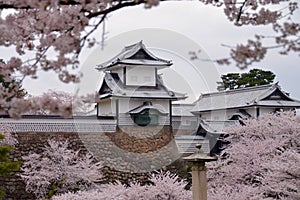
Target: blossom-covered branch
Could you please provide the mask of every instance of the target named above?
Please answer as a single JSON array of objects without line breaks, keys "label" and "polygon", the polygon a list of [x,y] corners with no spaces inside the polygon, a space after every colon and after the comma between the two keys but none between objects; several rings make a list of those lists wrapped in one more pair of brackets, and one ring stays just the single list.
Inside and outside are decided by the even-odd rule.
[{"label": "blossom-covered branch", "polygon": [[[230,45],[222,45],[230,48],[230,56],[226,58],[210,60],[216,62],[219,64],[227,65],[232,64],[240,68],[246,68],[253,65],[255,63],[262,61],[266,56],[268,51],[272,49],[277,49],[280,54],[298,53],[300,49],[300,26],[299,21],[295,21],[293,18],[294,13],[299,9],[297,2],[292,0],[284,1],[286,0],[277,0],[273,1],[265,0],[261,1],[255,0],[246,0],[242,1],[230,0],[225,0],[222,2],[211,0],[200,0],[206,4],[212,4],[216,6],[224,7],[224,12],[229,21],[233,22],[237,26],[244,26],[249,25],[254,26],[271,25],[274,35],[266,35],[256,34],[253,39],[248,39],[244,44]],[[197,58],[197,52],[192,55],[194,59]]]},{"label": "blossom-covered branch", "polygon": [[[96,44],[98,38],[93,38],[93,34],[105,20],[108,14],[127,7],[143,4],[147,8],[158,5],[161,0],[46,0],[42,1],[38,0],[26,0],[22,1],[12,0],[0,0],[0,8],[1,12],[0,19],[0,46],[7,48],[15,48],[15,54],[10,57],[5,59],[0,68],[0,74],[4,80],[10,80],[20,76],[21,82],[26,77],[37,78],[38,71],[54,71],[58,76],[61,81],[66,83],[79,81],[80,75],[77,74],[79,65],[79,56],[83,48],[87,47],[91,47]],[[292,16],[298,8],[297,2],[293,0],[277,0],[273,1],[265,0],[260,1],[256,0],[246,0],[242,1],[232,0],[225,0],[221,1],[213,0],[200,0],[202,3],[219,7],[224,9],[224,13],[228,19],[238,26],[251,25],[272,25],[275,33],[273,39],[276,47],[280,47],[280,53],[285,54],[292,52],[299,52],[299,23],[292,20]],[[231,48],[230,58],[218,60],[219,64],[229,64],[234,61],[238,67],[242,68],[250,65],[254,62],[258,62],[262,60],[270,48],[263,42],[267,37],[257,34],[256,38],[249,40],[247,44],[239,44],[235,47]],[[14,97],[9,100],[20,98],[13,93],[17,91],[11,89],[0,87],[0,96]],[[6,107],[13,106],[8,102],[0,102],[7,104]]]}]

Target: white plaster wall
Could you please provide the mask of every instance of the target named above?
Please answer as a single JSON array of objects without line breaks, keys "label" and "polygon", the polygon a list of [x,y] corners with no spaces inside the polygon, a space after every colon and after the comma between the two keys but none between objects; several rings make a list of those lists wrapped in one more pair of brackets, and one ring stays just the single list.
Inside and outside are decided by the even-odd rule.
[{"label": "white plaster wall", "polygon": [[189,130],[196,130],[198,127],[199,121],[197,116],[184,116],[180,117],[178,116],[174,117],[173,115],[172,119],[173,127],[174,129]]},{"label": "white plaster wall", "polygon": [[[211,120],[220,121],[227,120],[232,117],[232,115],[240,111],[238,110],[240,109],[229,109],[225,110],[221,110],[209,112],[202,112],[200,118],[204,120]],[[275,111],[275,108],[269,107],[256,107],[252,106],[254,107],[245,108],[243,109],[253,117],[256,118],[257,116],[257,110],[255,109],[259,108],[259,115],[262,116],[260,115],[271,113]],[[286,111],[292,110],[288,108],[287,108],[283,110]]]},{"label": "white plaster wall", "polygon": [[211,113],[209,112],[201,112],[200,117],[200,119],[207,120],[211,119]]},{"label": "white plaster wall", "polygon": [[176,122],[180,122],[181,124],[188,125],[192,125],[194,123],[198,122],[198,117],[196,116],[173,116],[172,119],[172,121]]},{"label": "white plaster wall", "polygon": [[[260,115],[267,114],[267,113],[271,113],[275,112],[276,108],[266,107],[262,108],[260,108]],[[290,111],[293,109],[291,108],[286,108],[282,109],[282,111]]]},{"label": "white plaster wall", "polygon": [[199,118],[206,120],[210,120],[221,121],[226,120],[229,118],[227,117],[231,115],[235,112],[232,110],[216,110],[218,111],[206,112],[201,113],[201,117]]},{"label": "white plaster wall", "polygon": [[98,115],[101,116],[115,116],[116,114],[116,105],[115,101],[117,100],[113,99],[106,99],[101,101],[100,101],[98,105]]},{"label": "white plaster wall", "polygon": [[123,99],[119,99],[119,113],[127,113],[128,111],[133,109],[141,105],[142,103],[143,105],[144,100],[133,100],[129,98],[121,98]]},{"label": "white plaster wall", "polygon": [[129,114],[119,114],[119,118],[118,121],[119,125],[134,125],[134,122],[131,118]]},{"label": "white plaster wall", "polygon": [[158,125],[170,125],[170,115],[162,115],[164,116],[160,115],[158,119]]},{"label": "white plaster wall", "polygon": [[[222,121],[227,120],[232,117],[232,115],[240,111],[238,110],[240,109],[229,109],[225,110],[220,110],[209,112],[205,112],[201,113],[201,119],[205,120]],[[256,112],[255,108],[247,108],[244,110],[250,114],[250,115],[255,117],[256,116]]]},{"label": "white plaster wall", "polygon": [[[264,107],[260,108],[260,115],[266,114],[273,113],[275,112],[276,108],[272,107],[274,108],[270,107]],[[282,111],[289,111],[293,110],[293,108],[283,108]]]},{"label": "white plaster wall", "polygon": [[252,117],[256,118],[257,113],[256,108],[257,107],[250,107],[245,109],[247,113],[248,112]]},{"label": "white plaster wall", "polygon": [[259,114],[260,116],[266,114],[273,112],[274,112],[275,109],[273,108],[259,108],[260,112],[259,110]]},{"label": "white plaster wall", "polygon": [[151,67],[147,66],[148,67],[141,66],[137,66],[139,67],[127,67],[126,70],[126,85],[133,86],[155,86],[156,84],[156,80],[155,67]]}]

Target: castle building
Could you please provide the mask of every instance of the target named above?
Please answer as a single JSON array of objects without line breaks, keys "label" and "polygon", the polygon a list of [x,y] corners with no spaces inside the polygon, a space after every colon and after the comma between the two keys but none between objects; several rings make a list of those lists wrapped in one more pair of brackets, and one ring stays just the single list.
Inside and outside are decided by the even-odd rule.
[{"label": "castle building", "polygon": [[194,108],[190,111],[194,114],[200,117],[200,119],[205,120],[223,121],[230,120],[237,120],[251,118],[257,118],[261,115],[269,113],[275,113],[278,111],[293,111],[300,108],[300,101],[294,99],[289,96],[289,94],[282,90],[278,83],[273,84],[258,86],[216,92],[201,94],[196,102]]},{"label": "castle building", "polygon": [[172,102],[175,101],[184,99],[188,96],[169,90],[164,84],[162,78],[158,73],[159,70],[172,66],[172,61],[160,58],[156,56],[146,48],[142,41],[138,42],[138,43],[125,47],[121,52],[111,59],[104,63],[99,65],[97,69],[105,73],[98,93],[97,110],[97,116],[99,119],[116,120],[117,126],[122,125],[136,125],[140,126],[155,125],[172,125]]}]

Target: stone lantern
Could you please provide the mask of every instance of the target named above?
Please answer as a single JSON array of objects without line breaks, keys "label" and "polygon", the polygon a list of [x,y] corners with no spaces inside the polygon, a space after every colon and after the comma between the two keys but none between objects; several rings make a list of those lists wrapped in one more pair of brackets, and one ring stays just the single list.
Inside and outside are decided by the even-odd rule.
[{"label": "stone lantern", "polygon": [[202,144],[196,144],[196,146],[197,150],[191,155],[184,158],[183,159],[193,164],[192,169],[192,186],[193,200],[207,200],[207,180],[206,173],[207,169],[205,166],[205,162],[216,161],[217,157],[215,156],[213,157],[208,154],[205,154],[201,149]]}]

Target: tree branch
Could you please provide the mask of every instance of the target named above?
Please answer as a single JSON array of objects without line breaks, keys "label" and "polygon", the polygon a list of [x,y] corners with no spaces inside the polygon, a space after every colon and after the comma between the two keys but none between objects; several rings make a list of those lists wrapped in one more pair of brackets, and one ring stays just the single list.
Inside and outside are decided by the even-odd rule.
[{"label": "tree branch", "polygon": [[240,7],[236,22],[240,22],[239,21],[243,12],[243,8],[244,8],[248,0],[245,0]]},{"label": "tree branch", "polygon": [[104,14],[101,18],[99,22],[91,29],[93,30],[91,30],[81,39],[81,43],[79,51],[76,53],[79,54],[82,48],[83,48],[86,41],[86,40],[89,36],[90,35],[94,32],[105,19],[107,15],[108,14]]},{"label": "tree branch", "polygon": [[143,0],[139,0],[137,1],[131,1],[123,2],[121,1],[116,5],[102,11],[91,13],[86,16],[87,18],[91,18],[96,17],[100,15],[104,15],[117,10],[125,7],[134,6],[144,3],[146,2]]}]

